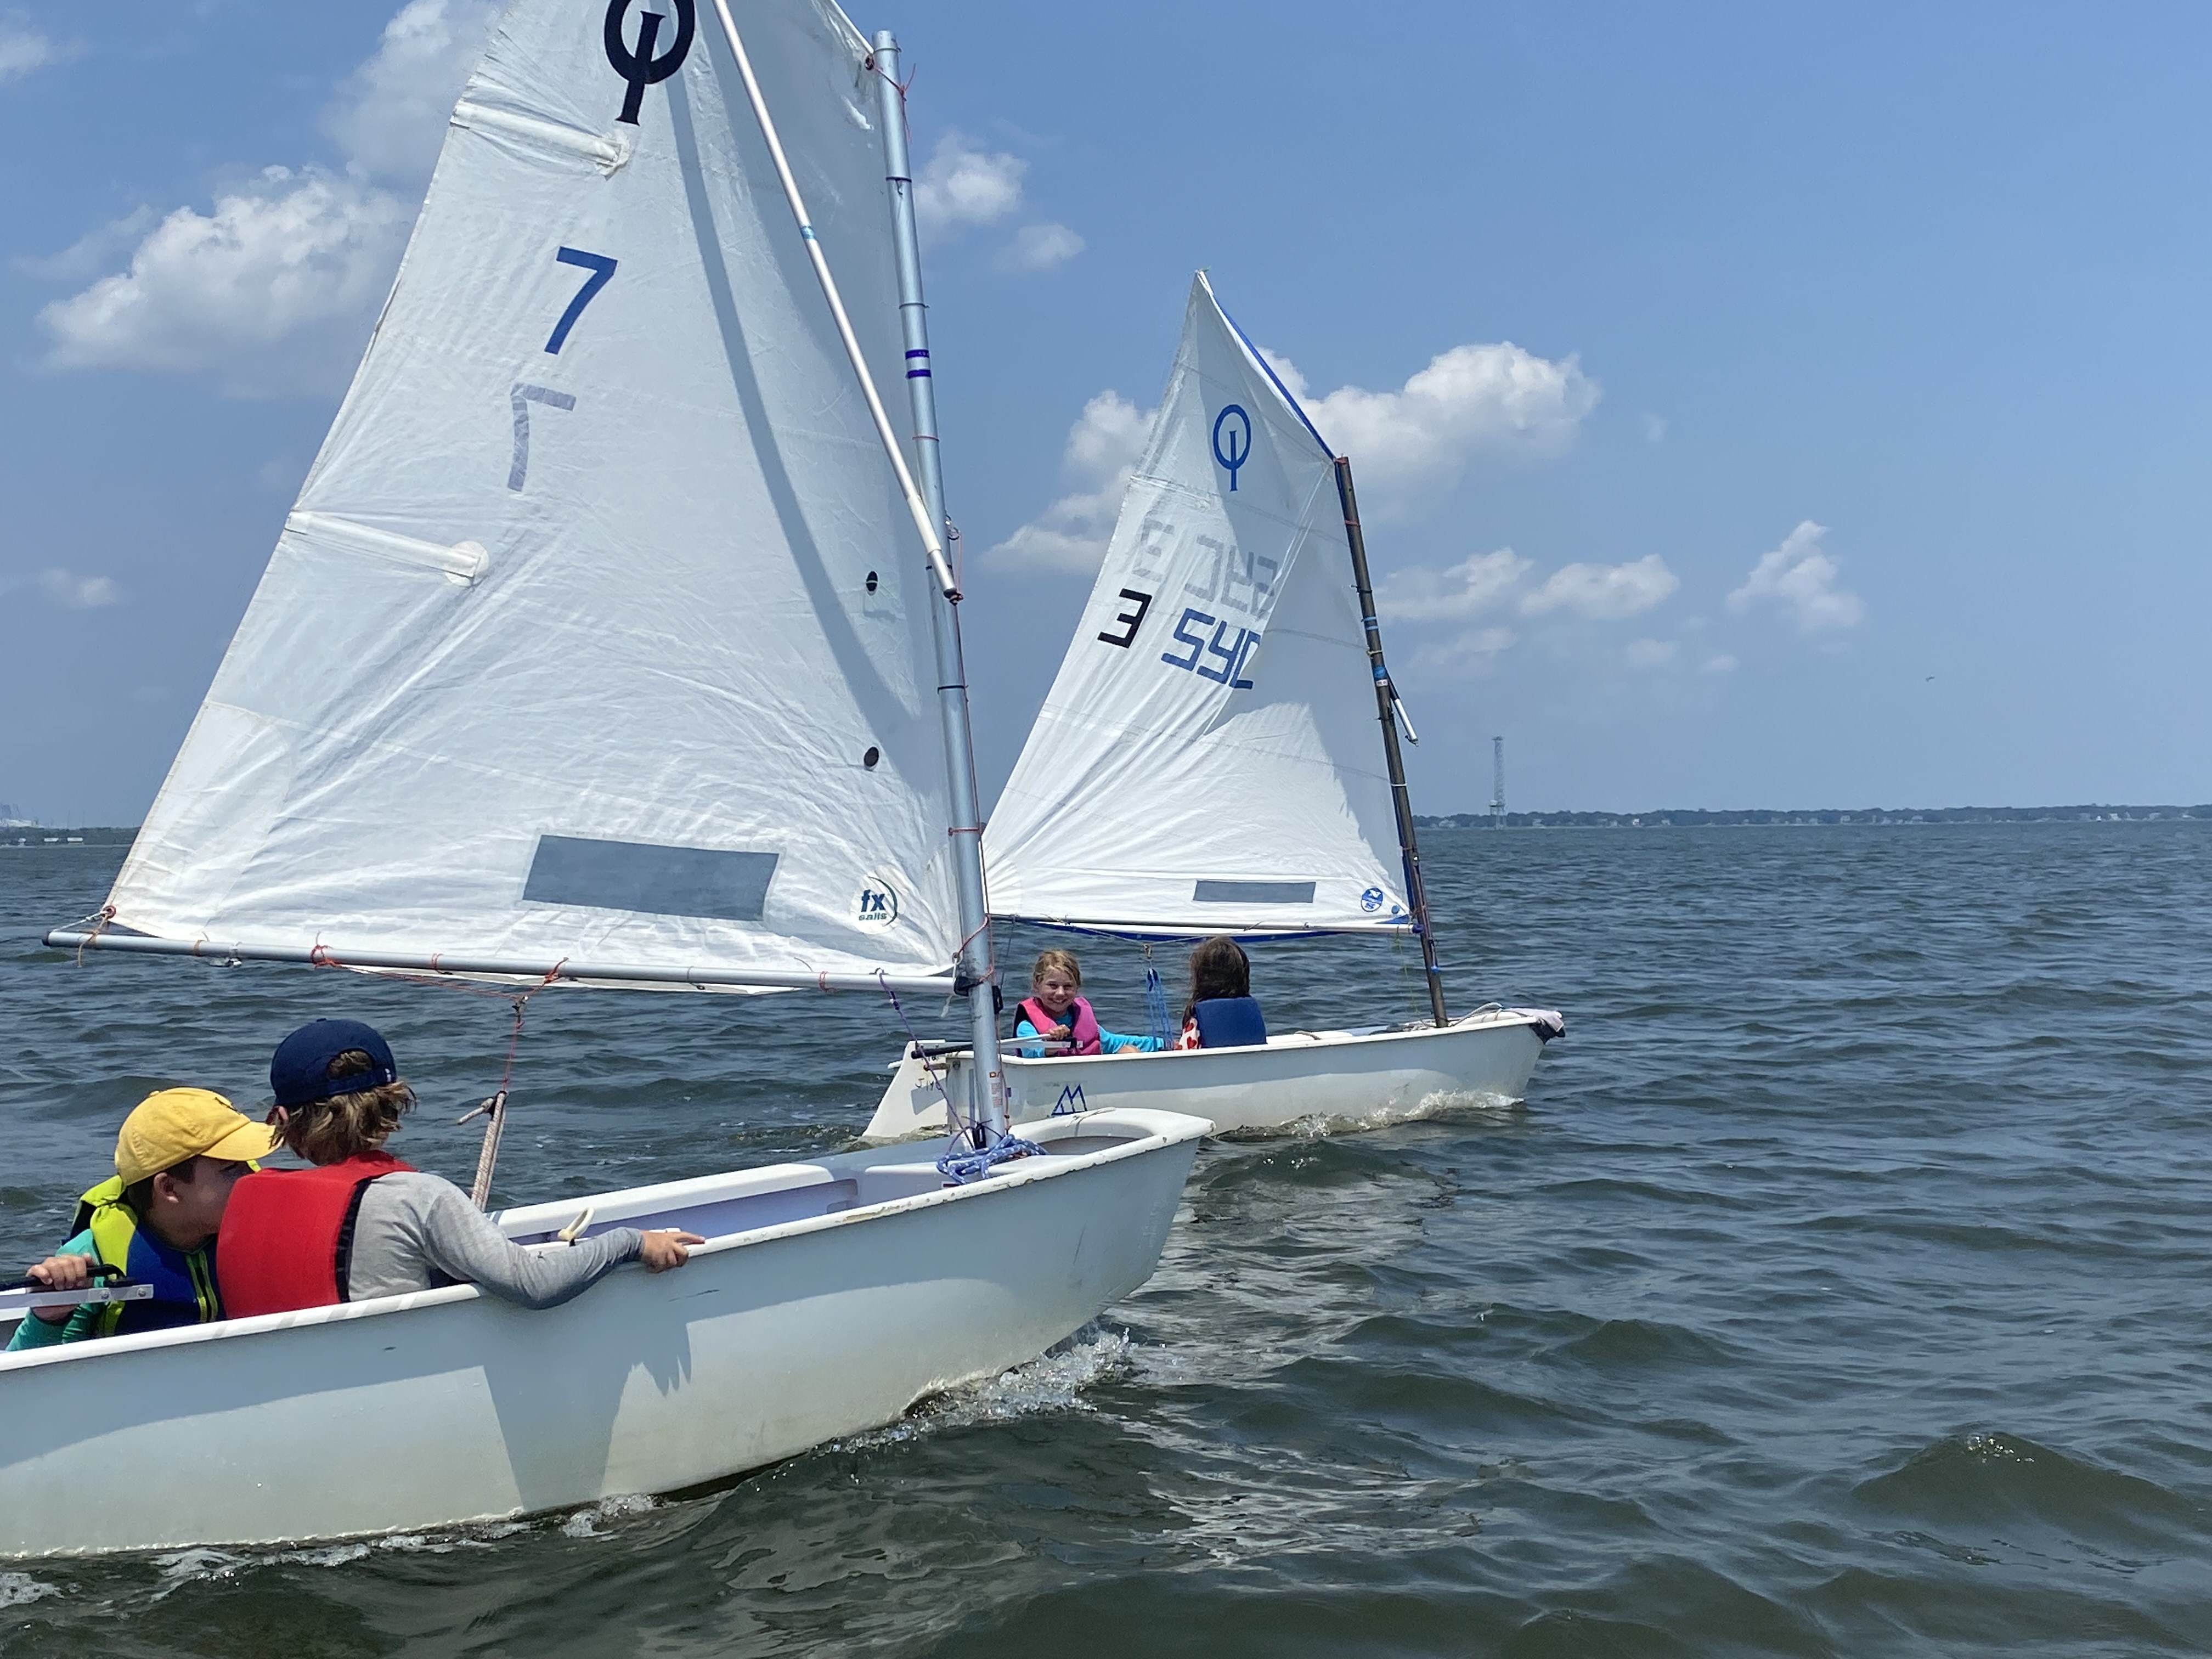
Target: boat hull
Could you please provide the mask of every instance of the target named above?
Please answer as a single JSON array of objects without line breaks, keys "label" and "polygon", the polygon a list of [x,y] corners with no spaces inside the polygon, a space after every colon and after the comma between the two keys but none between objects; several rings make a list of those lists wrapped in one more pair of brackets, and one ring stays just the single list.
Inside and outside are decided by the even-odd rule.
[{"label": "boat hull", "polygon": [[[1264,1047],[1027,1059],[1008,1050],[1005,1066],[1016,1115],[1036,1118],[1059,1110],[1136,1108],[1185,1112],[1211,1119],[1218,1133],[1276,1131],[1305,1126],[1378,1126],[1455,1105],[1511,1103],[1522,1100],[1548,1036],[1562,1028],[1559,1016],[1541,1010],[1493,1010],[1465,1017],[1449,1026],[1378,1032],[1293,1032],[1276,1036]],[[898,1067],[865,1134],[873,1143],[944,1129],[944,1094],[925,1064],[910,1053]],[[967,1056],[958,1054],[934,1062],[935,1073],[957,1094],[967,1087]]]},{"label": "boat hull", "polygon": [[465,1287],[0,1357],[0,1556],[277,1542],[429,1528],[584,1505],[616,1494],[666,1492],[757,1469],[831,1438],[895,1421],[922,1396],[1035,1358],[1144,1283],[1156,1266],[1205,1123],[1158,1113],[1098,1113],[1023,1128],[1053,1156],[1015,1161],[988,1182],[946,1189],[931,1164],[860,1154],[507,1213],[511,1237],[542,1235],[592,1203],[599,1226],[766,1205],[817,1212],[711,1239],[684,1268],[656,1276],[627,1267],[559,1309],[532,1313]]}]

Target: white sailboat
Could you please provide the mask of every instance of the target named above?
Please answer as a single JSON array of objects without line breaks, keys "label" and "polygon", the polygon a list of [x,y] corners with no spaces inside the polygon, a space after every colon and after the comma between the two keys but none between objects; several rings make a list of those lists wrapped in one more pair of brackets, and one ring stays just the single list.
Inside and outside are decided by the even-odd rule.
[{"label": "white sailboat", "polygon": [[[1206,1122],[1167,1112],[1104,1111],[1008,1130],[994,1054],[988,933],[933,416],[895,43],[868,43],[830,0],[514,1],[461,99],[393,293],[238,634],[105,907],[50,945],[511,981],[737,991],[803,988],[969,992],[981,1083],[945,1153],[859,1152],[506,1212],[509,1236],[553,1250],[577,1226],[683,1225],[710,1241],[677,1273],[624,1270],[550,1314],[514,1310],[465,1287],[0,1356],[0,1555],[305,1539],[465,1522],[696,1486],[896,1418],[923,1395],[1037,1355],[1150,1276]],[[908,386],[919,480],[877,388]]]},{"label": "white sailboat", "polygon": [[[1554,1011],[1490,1007],[1448,1018],[1398,741],[1413,735],[1384,664],[1348,461],[1337,457],[1284,383],[1221,307],[1203,272],[1193,281],[1180,347],[1160,412],[1076,633],[984,837],[994,915],[1048,926],[1150,938],[1351,933],[1417,938],[1423,952],[1432,1020],[1399,1029],[1273,1032],[1266,1047],[1086,1056],[1006,1054],[1009,1088],[1023,1111],[1142,1105],[1199,1112],[1225,1129],[1267,1129],[1312,1121],[1379,1122],[1452,1102],[1519,1100],[1546,1042],[1565,1029]],[[886,1140],[942,1125],[945,1069],[957,1095],[968,1057],[908,1049],[866,1133]]]}]

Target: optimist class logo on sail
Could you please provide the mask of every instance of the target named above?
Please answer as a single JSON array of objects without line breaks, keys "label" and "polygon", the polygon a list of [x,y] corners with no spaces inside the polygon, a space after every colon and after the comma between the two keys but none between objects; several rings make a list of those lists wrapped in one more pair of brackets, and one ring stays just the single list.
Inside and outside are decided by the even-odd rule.
[{"label": "optimist class logo on sail", "polygon": [[1234,492],[1237,487],[1237,473],[1252,453],[1253,430],[1250,416],[1242,406],[1231,403],[1223,407],[1212,425],[1212,445],[1214,459],[1230,473],[1230,491]]},{"label": "optimist class logo on sail", "polygon": [[611,67],[629,85],[617,122],[637,125],[645,88],[671,77],[683,64],[693,43],[696,28],[696,0],[673,0],[677,22],[676,36],[668,51],[656,58],[653,51],[665,14],[641,12],[635,50],[630,50],[624,40],[624,17],[635,0],[611,0],[604,21],[603,38],[605,52]]}]

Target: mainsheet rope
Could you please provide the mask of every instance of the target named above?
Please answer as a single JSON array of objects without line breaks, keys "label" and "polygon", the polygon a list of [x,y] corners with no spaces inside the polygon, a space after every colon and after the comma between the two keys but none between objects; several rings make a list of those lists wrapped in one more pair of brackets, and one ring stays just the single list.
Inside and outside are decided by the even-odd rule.
[{"label": "mainsheet rope", "polygon": [[[519,993],[501,987],[481,985],[446,975],[425,975],[378,969],[379,975],[420,985],[441,987],[473,995],[502,998],[512,1005],[512,1021],[501,1077],[494,1092],[455,1121],[464,1125],[480,1115],[487,1118],[471,1197],[479,1211],[488,1207],[511,1087],[511,1079],[525,1026],[526,1006],[533,997],[557,983],[568,960],[564,957],[548,969],[538,984]],[[345,969],[349,966],[319,943],[311,955],[311,966]]]}]

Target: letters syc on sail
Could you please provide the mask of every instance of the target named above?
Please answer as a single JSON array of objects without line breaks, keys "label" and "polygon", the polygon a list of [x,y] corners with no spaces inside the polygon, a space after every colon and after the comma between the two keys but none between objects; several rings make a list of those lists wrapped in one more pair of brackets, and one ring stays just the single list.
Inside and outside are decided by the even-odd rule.
[{"label": "letters syc on sail", "polygon": [[[609,964],[652,974],[933,974],[949,965],[959,938],[945,844],[951,814],[930,672],[926,565],[722,37],[686,0],[516,0],[464,92],[392,295],[236,636],[111,898],[118,929],[223,943]],[[748,48],[880,390],[902,386],[893,246],[866,42],[822,0],[750,0],[738,8]]]},{"label": "letters syc on sail", "polygon": [[1371,932],[1408,925],[1373,689],[1330,453],[1302,411],[1221,309],[1203,274],[1194,282],[1174,368],[1146,453],[1132,482],[1080,626],[988,826],[985,843],[994,911],[1003,915],[1145,933]]}]

